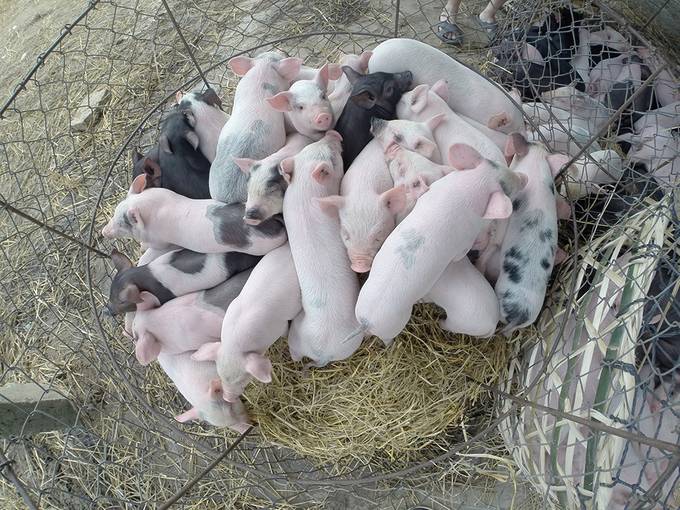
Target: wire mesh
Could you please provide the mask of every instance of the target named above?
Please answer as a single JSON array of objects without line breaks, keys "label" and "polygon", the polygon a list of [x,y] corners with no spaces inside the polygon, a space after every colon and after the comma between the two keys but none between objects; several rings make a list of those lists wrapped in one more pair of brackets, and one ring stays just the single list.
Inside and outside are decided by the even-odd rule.
[{"label": "wire mesh", "polygon": [[[2,110],[0,199],[14,209],[1,214],[0,326],[3,372],[0,384],[34,382],[67,398],[77,413],[56,432],[24,433],[4,440],[3,448],[16,474],[41,508],[142,507],[163,503],[234,441],[234,434],[201,425],[179,426],[170,418],[184,404],[158,367],[140,368],[118,326],[100,313],[112,275],[98,231],[129,184],[132,149],[153,146],[176,91],[201,85],[202,75],[217,91],[229,112],[237,79],[224,64],[231,56],[274,48],[316,65],[346,53],[359,53],[396,34],[429,42],[522,94],[530,134],[580,161],[588,157],[605,175],[617,172],[616,159],[598,160],[591,149],[611,149],[627,163],[621,172],[584,190],[577,174],[565,172],[562,189],[573,202],[574,217],[563,225],[560,243],[572,257],[557,273],[540,323],[510,341],[515,353],[504,389],[525,399],[622,430],[677,444],[678,406],[673,372],[678,366],[677,261],[677,110],[672,106],[654,117],[645,112],[661,105],[648,84],[675,71],[664,59],[663,39],[655,47],[616,20],[616,16],[589,4],[577,7],[552,1],[510,2],[498,13],[498,33],[492,40],[474,24],[482,3],[464,4],[458,18],[466,36],[462,49],[441,45],[435,34],[442,2],[322,1],[309,5],[293,1],[183,2],[158,2],[92,0],[35,65]],[[464,426],[452,423],[438,444],[401,463],[377,454],[368,461],[322,464],[248,434],[233,451],[178,501],[178,506],[251,508],[309,506],[329,508],[409,507],[419,503],[443,509],[458,504],[502,506],[495,480],[510,481],[511,501],[532,507],[581,505],[596,508],[678,507],[678,453],[591,429],[500,397],[492,414],[490,390]],[[604,68],[595,84],[588,71],[600,61],[634,53],[645,60],[639,72],[621,80]],[[97,122],[81,131],[71,126],[80,108],[103,89],[109,97]],[[608,27],[624,38],[589,46],[590,56],[579,59],[579,31],[606,32]],[[15,504],[12,485],[1,485],[8,502]],[[48,226],[51,230],[17,215],[16,210]],[[127,253],[139,255],[139,248],[129,242]],[[528,480],[539,494],[530,493],[522,480]],[[540,50],[543,63],[527,46]],[[578,82],[577,88],[554,90]]]}]

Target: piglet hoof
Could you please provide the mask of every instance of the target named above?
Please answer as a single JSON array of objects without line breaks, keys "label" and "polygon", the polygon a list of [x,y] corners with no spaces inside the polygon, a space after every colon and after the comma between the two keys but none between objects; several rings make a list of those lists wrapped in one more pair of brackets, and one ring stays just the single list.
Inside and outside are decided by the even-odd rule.
[{"label": "piglet hoof", "polygon": [[383,341],[384,346],[386,349],[391,348],[394,344],[394,338],[389,338],[387,339],[381,339],[382,343]]},{"label": "piglet hoof", "polygon": [[563,250],[561,248],[557,247],[555,255],[555,262],[554,260],[555,265],[561,264],[567,257],[567,253]]}]

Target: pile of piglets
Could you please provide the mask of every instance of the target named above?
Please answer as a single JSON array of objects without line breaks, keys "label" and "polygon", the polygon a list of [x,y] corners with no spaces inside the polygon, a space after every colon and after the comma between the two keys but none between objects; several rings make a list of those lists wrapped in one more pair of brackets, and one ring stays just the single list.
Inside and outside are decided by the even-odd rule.
[{"label": "pile of piglets", "polygon": [[[134,157],[134,178],[128,193],[102,231],[105,238],[134,238],[146,250],[136,265],[117,250],[112,255],[116,270],[107,307],[111,314],[125,313],[125,331],[134,341],[137,360],[144,365],[157,360],[192,407],[176,418],[181,421],[200,419],[241,432],[250,424],[240,397],[252,379],[269,384],[273,367],[265,353],[278,338],[287,336],[291,359],[317,367],[352,356],[367,335],[376,335],[388,346],[406,325],[417,302],[437,303],[447,314],[440,327],[451,332],[483,337],[493,336],[500,321],[506,334],[535,322],[540,311],[554,264],[562,255],[557,245],[558,219],[569,216],[570,206],[557,195],[553,179],[570,157],[549,152],[543,144],[527,140],[522,110],[501,88],[436,49],[414,40],[393,38],[360,55],[346,55],[339,64],[328,63],[317,69],[305,67],[300,60],[272,52],[231,58],[229,68],[241,78],[234,94],[231,116],[224,114],[215,91],[177,93],[177,104],[163,124],[157,146]],[[362,287],[357,273],[369,273]]]}]

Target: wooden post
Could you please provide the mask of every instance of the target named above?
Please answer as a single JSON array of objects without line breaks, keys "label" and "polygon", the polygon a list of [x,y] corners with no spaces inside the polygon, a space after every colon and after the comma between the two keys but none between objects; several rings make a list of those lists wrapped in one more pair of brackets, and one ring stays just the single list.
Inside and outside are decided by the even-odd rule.
[{"label": "wooden post", "polygon": [[11,383],[0,387],[0,437],[6,437],[14,435],[25,435],[54,430],[60,430],[75,425],[77,421],[77,413],[67,398],[53,390],[46,391],[36,383],[20,384]]}]

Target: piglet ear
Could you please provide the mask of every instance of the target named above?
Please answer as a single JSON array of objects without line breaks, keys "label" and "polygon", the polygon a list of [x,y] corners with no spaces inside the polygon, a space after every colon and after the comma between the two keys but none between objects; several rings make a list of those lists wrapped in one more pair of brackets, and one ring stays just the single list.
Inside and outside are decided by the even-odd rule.
[{"label": "piglet ear", "polygon": [[362,77],[362,75],[349,66],[342,66],[342,70],[345,75],[351,84],[354,84],[358,79]]},{"label": "piglet ear", "polygon": [[442,79],[443,80],[439,80],[432,85],[431,90],[437,95],[445,101],[448,101],[449,96],[449,92],[448,83],[446,80]]},{"label": "piglet ear", "polygon": [[184,136],[184,137],[189,143],[193,148],[194,150],[198,150],[199,145],[200,141],[198,136],[196,132],[194,131],[187,131]]},{"label": "piglet ear", "polygon": [[519,157],[523,157],[527,155],[529,151],[529,145],[526,139],[523,134],[518,132],[514,132],[508,136],[504,150],[504,154],[506,158],[511,158],[515,155],[518,155]]},{"label": "piglet ear", "polygon": [[254,59],[244,56],[239,56],[229,59],[228,65],[235,74],[239,76],[244,76],[254,65]]},{"label": "piglet ear", "polygon": [[329,63],[325,63],[319,70],[315,78],[315,82],[319,87],[321,89],[325,91],[327,89],[329,78]]},{"label": "piglet ear", "polygon": [[406,191],[405,186],[401,185],[393,188],[382,193],[379,198],[381,204],[387,208],[390,213],[394,215],[398,214],[404,210],[406,206]]},{"label": "piglet ear", "polygon": [[364,91],[354,95],[350,99],[358,106],[364,109],[369,110],[374,106],[376,102],[376,98],[373,94],[368,91]]},{"label": "piglet ear", "polygon": [[204,102],[212,106],[219,108],[223,105],[221,100],[213,88],[207,88],[203,93],[202,97]]},{"label": "piglet ear", "polygon": [[303,62],[302,59],[294,57],[291,57],[280,60],[276,65],[275,63],[276,70],[281,77],[288,81],[292,81],[299,75],[301,67]]},{"label": "piglet ear", "polygon": [[266,100],[273,109],[280,112],[287,112],[292,110],[291,99],[292,94],[287,91],[283,91],[285,92],[280,92],[275,95],[271,97],[266,98]]},{"label": "piglet ear", "polygon": [[160,301],[155,295],[148,291],[140,291],[139,296],[140,300],[137,305],[137,310],[148,310],[160,307],[161,305]]},{"label": "piglet ear", "polygon": [[246,423],[239,423],[231,425],[228,427],[240,434],[242,434],[246,432],[251,426],[250,424]]},{"label": "piglet ear", "polygon": [[146,174],[142,173],[133,180],[128,194],[138,194],[142,192],[146,187],[147,182],[146,181]]},{"label": "piglet ear", "polygon": [[217,400],[223,400],[223,388],[221,380],[219,378],[215,378],[210,381],[208,390],[209,398]]},{"label": "piglet ear", "polygon": [[329,164],[325,162],[321,162],[316,165],[311,174],[312,177],[317,183],[322,184],[331,176],[332,170]]},{"label": "piglet ear", "polygon": [[175,98],[176,104],[179,104],[182,100],[184,94],[183,91],[179,90],[178,90],[175,95]]},{"label": "piglet ear", "polygon": [[522,48],[521,57],[530,62],[535,63],[541,65],[545,65],[546,63],[543,57],[536,47],[530,44],[524,44],[526,45]]},{"label": "piglet ear", "polygon": [[328,79],[334,81],[339,79],[343,74],[342,67],[340,64],[334,63],[329,63],[328,66]]},{"label": "piglet ear", "polygon": [[482,161],[482,157],[478,151],[469,145],[460,143],[457,143],[450,146],[448,152],[448,158],[450,165],[459,170],[464,170],[476,168]]},{"label": "piglet ear", "polygon": [[139,228],[143,228],[143,220],[140,213],[139,209],[135,208],[129,208],[127,212],[127,217],[130,222],[131,223]]},{"label": "piglet ear", "polygon": [[161,187],[161,177],[162,173],[159,164],[154,160],[146,156],[143,161],[143,169],[146,176],[145,188],[157,187]]},{"label": "piglet ear", "polygon": [[425,120],[425,125],[432,131],[433,131],[446,119],[446,115],[445,113],[441,113],[441,114],[436,115],[426,121]]},{"label": "piglet ear", "polygon": [[192,407],[191,409],[181,414],[174,417],[176,421],[183,423],[190,421],[199,419],[199,413],[197,407]]},{"label": "piglet ear", "polygon": [[140,289],[135,285],[129,282],[123,289],[120,294],[121,301],[138,304],[142,302],[142,298],[140,296]]},{"label": "piglet ear", "polygon": [[134,265],[130,259],[125,255],[116,249],[114,248],[112,251],[110,256],[115,268],[119,272],[130,268]]},{"label": "piglet ear", "polygon": [[146,366],[156,359],[160,353],[161,349],[161,345],[154,335],[146,331],[136,342],[135,350],[136,358],[141,365]]},{"label": "piglet ear", "polygon": [[258,353],[253,352],[246,354],[245,363],[245,370],[257,380],[263,383],[270,383],[272,379],[271,372],[272,374],[272,364],[268,358]]},{"label": "piglet ear", "polygon": [[250,176],[250,171],[252,167],[256,161],[252,159],[248,158],[233,158],[234,162],[246,176]]},{"label": "piglet ear", "polygon": [[570,219],[572,211],[569,202],[562,198],[558,197],[556,200],[556,210],[557,218],[561,220]]},{"label": "piglet ear", "polygon": [[215,361],[217,358],[219,349],[221,345],[221,342],[212,342],[201,345],[198,350],[191,355],[191,359],[195,361]]},{"label": "piglet ear", "polygon": [[500,191],[492,193],[483,216],[486,219],[504,219],[509,217],[512,213],[512,202],[509,197]]},{"label": "piglet ear", "polygon": [[435,152],[439,149],[436,144],[426,137],[418,136],[416,140],[419,147],[415,152],[419,153],[429,159],[430,159]]},{"label": "piglet ear", "polygon": [[279,167],[279,172],[287,183],[288,185],[292,181],[295,163],[294,162],[294,158],[286,158],[280,162]]},{"label": "piglet ear", "polygon": [[344,197],[337,195],[328,196],[320,198],[316,198],[315,201],[320,207],[322,211],[332,217],[336,217],[338,212],[344,205],[345,201]]},{"label": "piglet ear", "polygon": [[361,71],[365,73],[366,72],[368,71],[368,66],[371,56],[372,58],[373,52],[371,51],[365,51],[360,55],[359,60],[359,64]]},{"label": "piglet ear", "polygon": [[547,160],[553,177],[555,177],[564,166],[572,159],[568,156],[563,154],[551,154],[547,156]]},{"label": "piglet ear", "polygon": [[429,87],[427,84],[423,84],[416,87],[411,91],[410,104],[411,109],[414,113],[418,113],[423,110],[426,106],[428,102],[428,96]]}]

